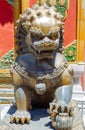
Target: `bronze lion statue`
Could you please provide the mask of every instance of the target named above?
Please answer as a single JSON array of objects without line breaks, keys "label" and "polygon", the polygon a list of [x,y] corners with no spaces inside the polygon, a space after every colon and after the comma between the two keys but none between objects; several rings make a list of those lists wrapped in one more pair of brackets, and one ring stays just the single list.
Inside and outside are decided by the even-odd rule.
[{"label": "bronze lion statue", "polygon": [[[23,125],[25,122],[29,123],[31,116],[29,111],[32,107],[33,106],[44,107],[48,107],[50,102],[52,102],[55,98],[55,91],[59,90],[58,91],[60,95],[59,100],[59,105],[61,101],[61,105],[65,100],[66,104],[71,99],[72,91],[73,77],[72,79],[73,72],[71,68],[68,64],[66,59],[62,53],[64,46],[63,48],[64,37],[63,39],[64,27],[63,16],[58,12],[56,11],[55,7],[49,7],[45,4],[40,6],[36,4],[31,8],[27,8],[23,14],[20,14],[19,18],[17,21],[16,32],[16,36],[15,34],[16,39],[17,51],[16,49],[17,57],[15,63],[11,69],[12,71],[11,70],[13,77],[14,93],[16,102],[17,110],[11,117],[11,122],[14,122],[14,120],[18,123],[20,120]],[[68,95],[64,94],[63,96],[62,92],[62,88],[66,88],[64,90],[65,92],[65,90],[70,93]]]}]

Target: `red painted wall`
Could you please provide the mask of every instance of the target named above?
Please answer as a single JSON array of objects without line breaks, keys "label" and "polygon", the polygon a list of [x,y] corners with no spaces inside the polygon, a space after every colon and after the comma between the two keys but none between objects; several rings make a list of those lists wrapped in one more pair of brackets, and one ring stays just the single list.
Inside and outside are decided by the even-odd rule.
[{"label": "red painted wall", "polygon": [[29,0],[29,6],[32,7],[32,5],[36,4],[37,2],[37,0]]},{"label": "red painted wall", "polygon": [[65,22],[64,28],[65,30],[64,37],[65,41],[64,44],[65,46],[69,45],[72,41],[76,39],[77,31],[76,32],[77,28],[77,0],[69,0],[70,4],[69,2],[69,7],[67,15]]},{"label": "red painted wall", "polygon": [[6,53],[7,52],[14,47],[14,26],[13,13],[14,15],[13,11],[13,7],[9,4],[7,4],[9,3],[5,1],[7,0],[0,0],[0,57]]}]

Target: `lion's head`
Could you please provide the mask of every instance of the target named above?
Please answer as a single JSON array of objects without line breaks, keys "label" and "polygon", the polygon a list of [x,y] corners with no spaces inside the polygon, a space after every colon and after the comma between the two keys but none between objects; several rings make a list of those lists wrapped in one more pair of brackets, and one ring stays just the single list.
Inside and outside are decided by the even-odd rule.
[{"label": "lion's head", "polygon": [[53,57],[54,52],[59,51],[57,52],[62,52],[63,48],[63,23],[63,17],[60,13],[56,11],[55,7],[49,7],[46,5],[39,6],[36,4],[31,8],[27,8],[24,13],[19,16],[19,20],[17,22],[16,33],[16,37],[17,41],[16,42],[18,46],[18,52],[17,50],[18,55],[20,54],[27,53],[29,52],[34,54],[37,58],[38,59],[43,59],[48,58],[52,59]]}]

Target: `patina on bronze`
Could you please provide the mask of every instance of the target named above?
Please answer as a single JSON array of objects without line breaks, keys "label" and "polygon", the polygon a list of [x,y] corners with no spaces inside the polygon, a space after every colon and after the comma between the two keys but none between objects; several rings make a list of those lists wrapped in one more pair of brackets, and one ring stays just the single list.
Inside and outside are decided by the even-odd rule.
[{"label": "patina on bronze", "polygon": [[[16,43],[18,47],[17,52],[18,55],[16,59],[15,64],[11,69],[13,77],[13,82],[15,90],[15,98],[17,107],[17,111],[11,116],[11,122],[17,121],[15,122],[21,122],[23,125],[25,122],[29,123],[31,116],[28,110],[32,108],[32,105],[40,107],[48,107],[50,102],[52,102],[55,97],[55,91],[60,87],[62,88],[66,86],[66,85],[70,86],[71,84],[71,89],[68,86],[68,89],[72,90],[72,85],[73,83],[72,78],[73,72],[71,68],[68,64],[66,59],[62,53],[63,49],[63,35],[64,31],[63,27],[64,23],[63,21],[63,17],[60,13],[56,11],[55,7],[48,7],[46,4],[41,6],[35,5],[31,8],[26,9],[24,13],[19,16],[19,20],[17,21],[16,32]],[[70,95],[72,95],[72,91],[70,91],[69,91]],[[62,105],[61,104],[63,103],[62,100],[60,105],[62,107],[64,106]],[[68,95],[69,101],[71,96]],[[69,104],[66,108],[68,109]]]}]

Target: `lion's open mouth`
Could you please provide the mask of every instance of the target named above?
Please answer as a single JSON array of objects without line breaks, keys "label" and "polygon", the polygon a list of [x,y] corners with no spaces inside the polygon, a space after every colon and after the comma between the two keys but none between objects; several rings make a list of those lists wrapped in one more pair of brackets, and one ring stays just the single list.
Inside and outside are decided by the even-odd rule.
[{"label": "lion's open mouth", "polygon": [[[52,44],[53,43],[49,44],[51,43],[45,44],[47,43],[35,46],[34,44],[32,44],[30,46],[31,48],[33,53],[37,58],[38,59],[43,59],[47,58],[52,59],[53,58],[53,54],[57,47],[54,43]],[[42,45],[43,45],[43,46],[42,47]]]},{"label": "lion's open mouth", "polygon": [[40,51],[40,53],[37,53],[38,59],[42,59],[40,58],[45,59],[43,58],[48,58],[52,59],[53,57],[53,52],[54,51],[50,50],[45,51],[47,50],[43,51]]},{"label": "lion's open mouth", "polygon": [[39,49],[32,47],[34,46],[31,46],[33,54],[38,58],[36,59],[43,59],[47,58],[52,59],[53,57],[53,53],[55,50],[56,49],[50,48],[45,48],[41,49],[43,48],[37,48]]}]

